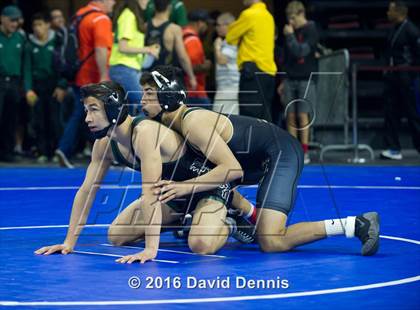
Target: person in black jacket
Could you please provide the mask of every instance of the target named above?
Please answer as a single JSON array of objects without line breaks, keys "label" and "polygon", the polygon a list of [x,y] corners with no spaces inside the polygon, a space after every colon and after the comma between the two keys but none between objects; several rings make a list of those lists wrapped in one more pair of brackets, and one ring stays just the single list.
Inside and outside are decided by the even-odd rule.
[{"label": "person in black jacket", "polygon": [[[420,154],[420,111],[417,111],[414,89],[415,82],[418,72],[411,71],[390,71],[385,74],[385,92],[384,96],[385,100],[385,141],[387,149],[381,153],[381,157],[387,159],[402,160],[401,148],[398,136],[400,117],[404,115],[408,118],[409,127],[414,145]],[[388,18],[394,25],[388,37],[387,44],[386,55],[387,65],[395,67],[403,67],[418,66],[420,58],[420,34],[419,29],[407,18],[408,8],[402,1],[391,1],[387,12]]]},{"label": "person in black jacket", "polygon": [[25,38],[18,30],[19,20],[22,16],[20,9],[15,6],[11,5],[3,8],[0,14],[0,129],[2,133],[0,140],[0,161],[11,162],[15,160],[14,153],[16,132],[19,113],[20,92],[22,75],[22,67]]},{"label": "person in black jacket", "polygon": [[285,70],[287,74],[284,83],[280,84],[278,91],[285,106],[285,112],[287,120],[287,128],[290,133],[297,138],[298,136],[303,148],[305,156],[305,163],[309,163],[310,159],[308,155],[309,131],[310,115],[314,110],[316,99],[316,94],[314,76],[311,74],[318,71],[318,66],[315,54],[319,36],[314,22],[306,20],[304,5],[299,1],[291,1],[286,8],[286,13],[289,24],[285,25],[283,32],[285,36]]},{"label": "person in black jacket", "polygon": [[53,158],[60,132],[59,117],[60,105],[64,100],[67,83],[64,79],[59,76],[54,68],[53,55],[57,42],[56,34],[50,27],[50,21],[49,16],[43,13],[36,13],[32,18],[32,22],[33,34],[29,35],[28,40],[25,46],[23,72],[27,104],[32,107],[32,118],[31,123],[36,132],[36,140],[38,155],[37,162],[44,163]]}]

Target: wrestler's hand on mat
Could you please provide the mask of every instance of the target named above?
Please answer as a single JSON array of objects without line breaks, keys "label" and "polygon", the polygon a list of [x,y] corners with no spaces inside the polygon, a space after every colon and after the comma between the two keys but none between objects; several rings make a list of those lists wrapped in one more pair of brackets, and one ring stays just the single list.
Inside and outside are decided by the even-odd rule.
[{"label": "wrestler's hand on mat", "polygon": [[126,263],[130,264],[134,262],[138,261],[142,264],[146,262],[146,261],[153,260],[157,255],[157,250],[153,249],[150,249],[146,248],[142,252],[136,253],[138,254],[124,256],[116,260],[115,261],[122,264]]},{"label": "wrestler's hand on mat", "polygon": [[58,252],[60,252],[65,255],[71,253],[73,250],[73,248],[67,245],[63,244],[56,244],[58,245],[46,246],[41,248],[35,251],[34,253],[38,255],[49,255]]},{"label": "wrestler's hand on mat", "polygon": [[159,201],[162,203],[166,203],[174,199],[186,196],[192,193],[193,187],[191,184],[187,184],[182,182],[176,182],[165,180],[161,180],[154,185],[155,190],[154,193],[155,195],[159,195]]}]

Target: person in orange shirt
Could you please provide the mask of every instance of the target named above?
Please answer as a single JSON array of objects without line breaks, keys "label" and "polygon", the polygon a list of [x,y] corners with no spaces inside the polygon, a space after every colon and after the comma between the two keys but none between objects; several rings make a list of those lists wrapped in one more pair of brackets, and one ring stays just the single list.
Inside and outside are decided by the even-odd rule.
[{"label": "person in orange shirt", "polygon": [[112,21],[106,14],[111,13],[116,0],[95,0],[79,10],[76,15],[81,15],[91,10],[96,11],[86,16],[81,22],[79,28],[79,58],[84,59],[88,57],[81,67],[76,77],[76,85],[80,87],[90,83],[97,83],[102,81],[109,80],[108,71],[108,67],[110,52],[112,48],[113,39],[112,28]]},{"label": "person in orange shirt", "polygon": [[112,28],[112,22],[107,14],[111,13],[115,4],[115,0],[94,0],[77,11],[76,16],[80,16],[85,14],[79,25],[78,31],[79,39],[79,48],[78,53],[79,59],[84,61],[76,76],[74,88],[75,103],[74,110],[67,124],[63,135],[60,140],[58,149],[55,152],[61,165],[70,168],[74,168],[68,159],[71,155],[76,141],[78,130],[83,122],[84,114],[84,109],[82,104],[80,104],[80,87],[87,84],[100,82],[109,80],[108,72],[110,52],[112,48],[113,39]]},{"label": "person in orange shirt", "polygon": [[200,36],[206,33],[208,27],[207,23],[210,18],[208,12],[204,10],[193,10],[188,15],[189,23],[183,30],[183,38],[185,47],[192,64],[194,72],[197,82],[197,86],[196,90],[193,90],[187,77],[185,78],[185,82],[188,92],[188,98],[187,102],[189,106],[198,106],[206,108],[210,108],[211,103],[206,92],[206,76],[212,65],[211,61],[205,58],[205,54],[202,42]]}]

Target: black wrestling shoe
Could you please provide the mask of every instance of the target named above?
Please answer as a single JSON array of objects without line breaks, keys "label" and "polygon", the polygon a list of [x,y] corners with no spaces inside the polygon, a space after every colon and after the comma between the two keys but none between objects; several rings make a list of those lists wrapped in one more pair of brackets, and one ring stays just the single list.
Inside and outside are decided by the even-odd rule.
[{"label": "black wrestling shoe", "polygon": [[226,222],[231,228],[231,236],[242,243],[248,244],[255,242],[255,226],[248,220],[244,217],[238,214],[232,214],[232,212],[227,212],[230,213],[226,218]]},{"label": "black wrestling shoe", "polygon": [[374,255],[378,251],[379,247],[379,241],[380,219],[378,213],[374,212],[368,212],[370,213],[365,213],[356,217],[355,231],[355,235],[360,239],[362,243],[362,248],[361,253],[363,256],[367,256]]}]

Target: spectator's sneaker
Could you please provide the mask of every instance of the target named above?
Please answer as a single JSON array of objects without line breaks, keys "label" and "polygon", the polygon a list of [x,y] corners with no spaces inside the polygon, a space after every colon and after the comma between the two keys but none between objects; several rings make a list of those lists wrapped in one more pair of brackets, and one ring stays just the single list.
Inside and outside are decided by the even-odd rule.
[{"label": "spectator's sneaker", "polygon": [[42,155],[38,157],[36,161],[38,164],[44,164],[48,162],[48,158],[44,155]]},{"label": "spectator's sneaker", "polygon": [[304,156],[304,163],[305,165],[310,163],[311,161],[311,160],[308,153],[305,153]]},{"label": "spectator's sneaker", "polygon": [[52,159],[52,163],[57,164],[61,163],[60,162],[58,155],[54,155]]},{"label": "spectator's sneaker", "polygon": [[92,152],[91,148],[90,146],[86,146],[83,150],[82,153],[85,158],[91,158]]},{"label": "spectator's sneaker", "polygon": [[66,167],[70,169],[74,169],[75,168],[73,164],[72,165],[66,156],[61,150],[57,149],[55,152],[59,160],[59,163],[61,167]]},{"label": "spectator's sneaker", "polygon": [[230,226],[231,236],[242,243],[248,244],[254,242],[255,238],[255,226],[248,220],[245,217],[237,215],[232,215],[227,217],[225,221],[228,226]]},{"label": "spectator's sneaker", "polygon": [[381,152],[380,156],[382,157],[380,158],[387,159],[398,160],[402,160],[403,157],[400,151],[388,149]]},{"label": "spectator's sneaker", "polygon": [[23,156],[25,155],[21,145],[16,145],[14,148],[14,154],[16,154],[18,156]]},{"label": "spectator's sneaker", "polygon": [[370,213],[365,213],[356,217],[355,230],[355,235],[360,239],[362,243],[362,247],[361,254],[365,256],[373,255],[378,251],[379,245],[379,239],[380,221],[378,213],[374,212],[368,212]]}]

